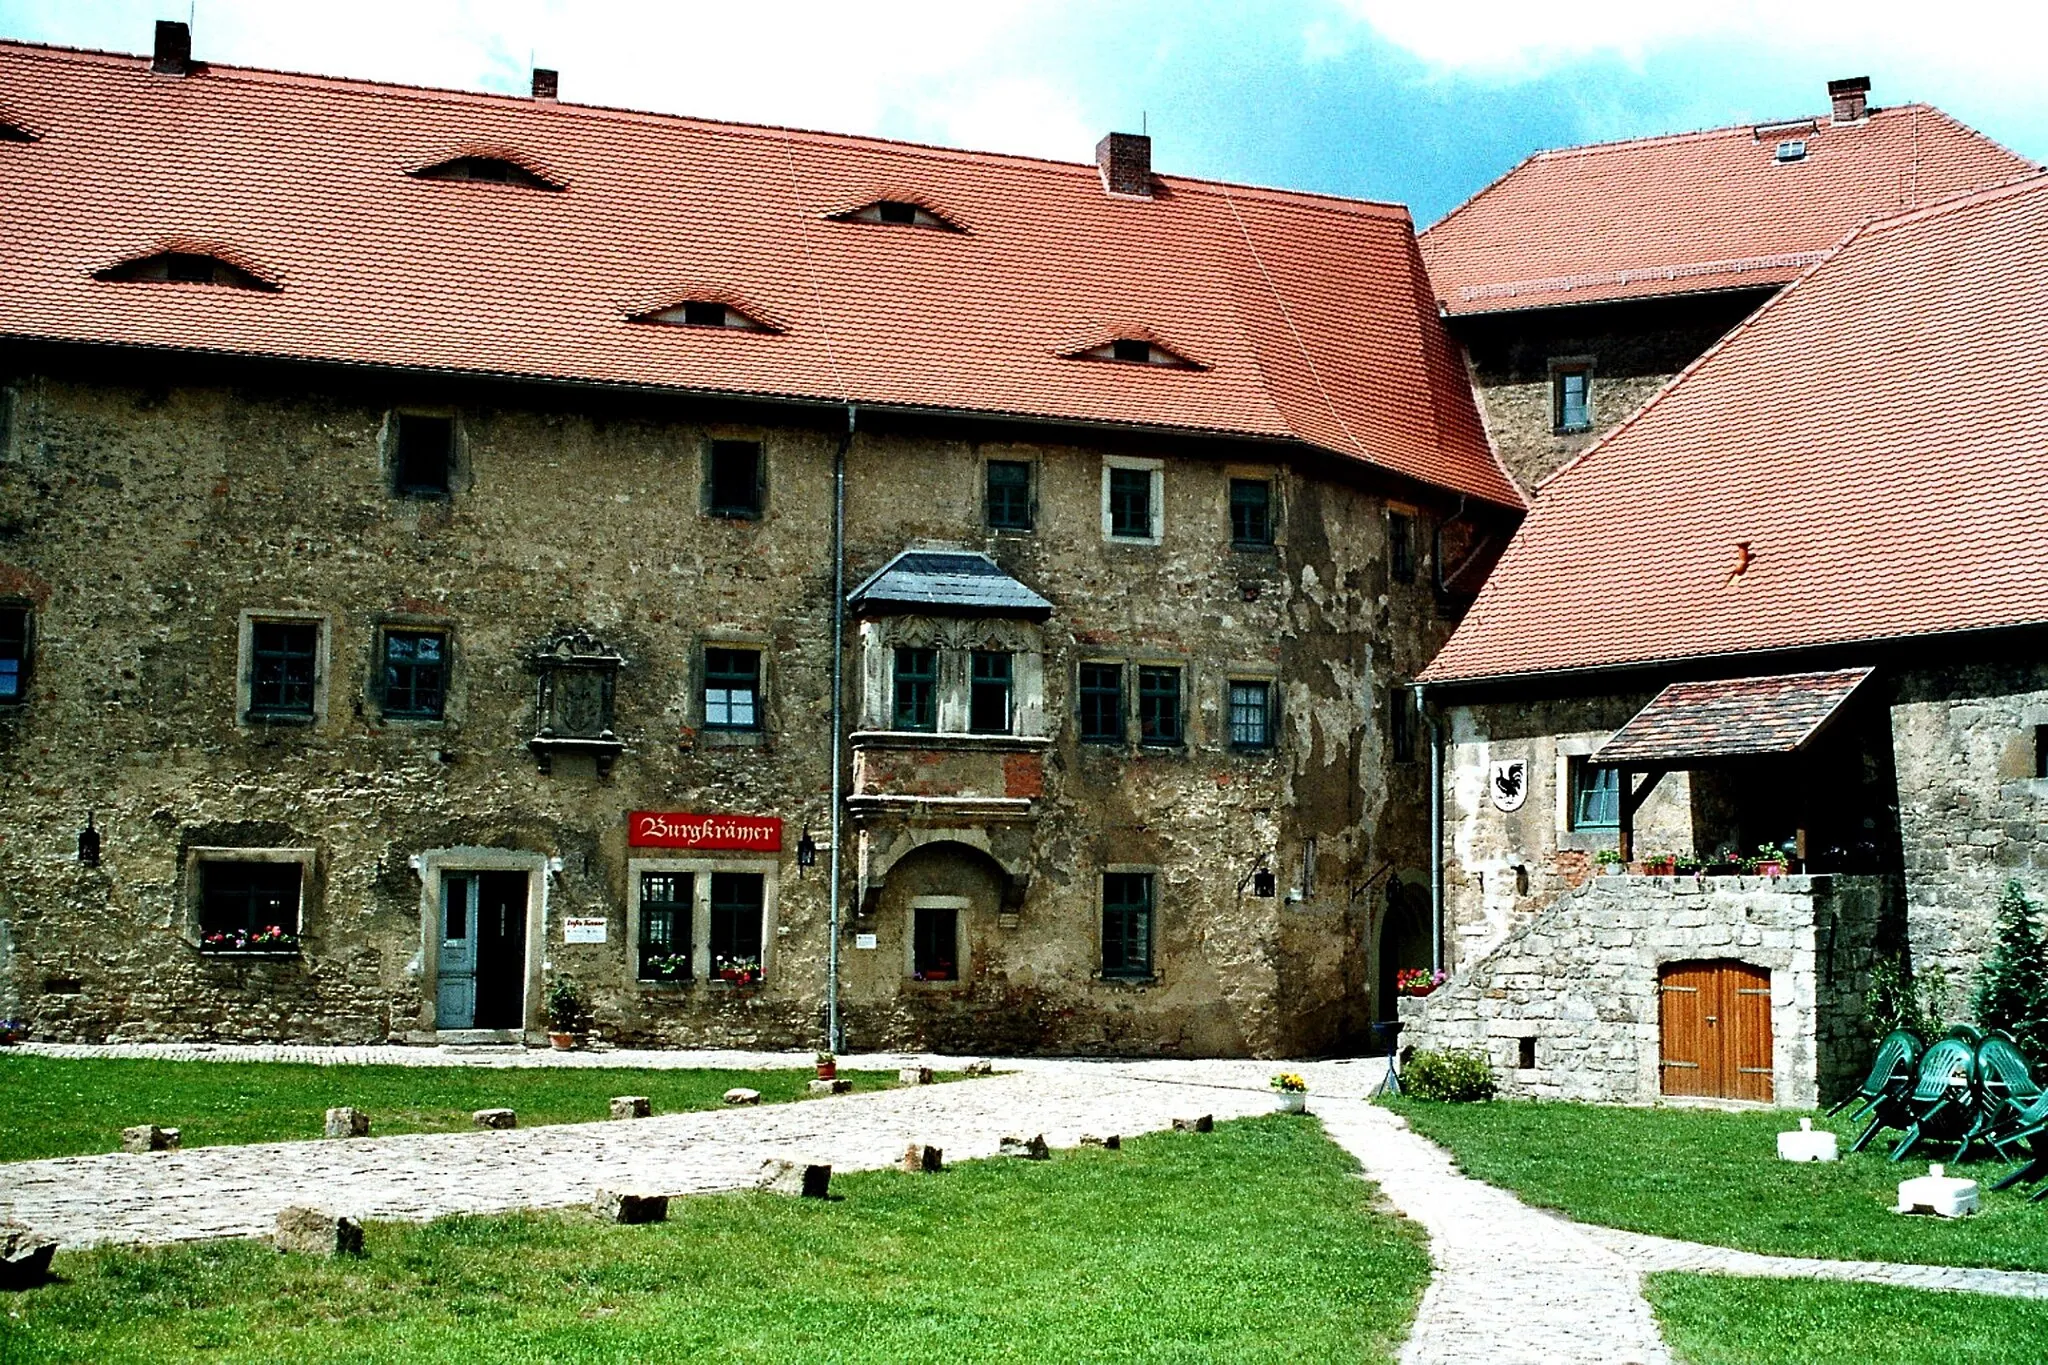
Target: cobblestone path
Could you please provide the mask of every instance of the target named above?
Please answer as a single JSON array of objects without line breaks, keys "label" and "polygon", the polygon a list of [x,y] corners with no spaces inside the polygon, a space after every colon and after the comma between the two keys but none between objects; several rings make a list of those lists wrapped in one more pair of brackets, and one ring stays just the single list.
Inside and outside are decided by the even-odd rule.
[{"label": "cobblestone path", "polygon": [[1609,1228],[1584,1227],[1584,1232],[1644,1272],[1683,1271],[1750,1277],[1842,1280],[1925,1290],[1961,1291],[2028,1299],[2048,1299],[2048,1273],[1977,1268],[1776,1256],[1681,1241]]}]

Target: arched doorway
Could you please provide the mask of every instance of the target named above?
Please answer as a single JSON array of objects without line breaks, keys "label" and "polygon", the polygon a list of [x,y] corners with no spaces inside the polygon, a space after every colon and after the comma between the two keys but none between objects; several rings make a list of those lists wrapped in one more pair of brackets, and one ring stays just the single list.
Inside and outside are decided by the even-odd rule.
[{"label": "arched doorway", "polygon": [[1376,1019],[1390,1020],[1396,1017],[1396,973],[1410,969],[1426,969],[1432,966],[1433,948],[1429,920],[1429,895],[1426,888],[1407,885],[1396,878],[1388,883],[1378,942],[1378,969],[1374,1005]]}]

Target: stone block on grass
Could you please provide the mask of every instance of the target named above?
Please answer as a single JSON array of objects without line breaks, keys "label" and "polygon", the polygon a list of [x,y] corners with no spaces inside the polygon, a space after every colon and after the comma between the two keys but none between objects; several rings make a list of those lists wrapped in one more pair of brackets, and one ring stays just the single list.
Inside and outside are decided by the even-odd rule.
[{"label": "stone block on grass", "polygon": [[759,1105],[761,1098],[760,1091],[744,1087],[733,1087],[723,1093],[723,1103],[730,1106]]},{"label": "stone block on grass", "polygon": [[165,1128],[152,1124],[144,1124],[125,1128],[122,1133],[122,1151],[126,1153],[141,1153],[179,1150],[181,1142],[181,1131],[177,1127]]},{"label": "stone block on grass", "polygon": [[999,1155],[1032,1160],[1050,1160],[1050,1150],[1041,1133],[1028,1139],[1012,1136],[1004,1137],[999,1144]]},{"label": "stone block on grass", "polygon": [[1114,1151],[1121,1151],[1121,1140],[1120,1135],[1107,1135],[1085,1134],[1080,1137],[1080,1145],[1084,1147],[1091,1147]]},{"label": "stone block on grass", "polygon": [[56,1240],[38,1233],[28,1225],[9,1219],[0,1219],[0,1288],[14,1290],[34,1287],[47,1281],[52,1257],[57,1246]]},{"label": "stone block on grass", "polygon": [[490,1108],[473,1111],[472,1120],[480,1128],[496,1130],[509,1130],[517,1127],[516,1111],[509,1108]]},{"label": "stone block on grass", "polygon": [[1173,1128],[1175,1132],[1213,1133],[1214,1125],[1213,1114],[1187,1118],[1177,1118],[1173,1120]]},{"label": "stone block on grass", "polygon": [[942,1149],[922,1143],[911,1143],[907,1148],[901,1163],[903,1170],[908,1173],[937,1173],[944,1169]]},{"label": "stone block on grass", "polygon": [[602,1221],[619,1224],[635,1225],[667,1221],[669,1195],[641,1193],[600,1188],[595,1194],[592,1203],[593,1213]]},{"label": "stone block on grass", "polygon": [[614,1120],[647,1118],[651,1116],[651,1100],[645,1096],[620,1096],[609,1099],[609,1117]]},{"label": "stone block on grass", "polygon": [[925,1066],[913,1066],[900,1069],[898,1075],[899,1083],[904,1086],[917,1086],[934,1084],[933,1068]]},{"label": "stone block on grass", "polygon": [[325,1117],[324,1136],[328,1138],[368,1137],[371,1129],[370,1118],[366,1113],[353,1107],[337,1107],[326,1110]]},{"label": "stone block on grass", "polygon": [[364,1247],[363,1228],[355,1219],[306,1206],[293,1206],[283,1210],[277,1215],[274,1245],[278,1251],[330,1257],[341,1256],[362,1256]]},{"label": "stone block on grass", "polygon": [[814,1095],[832,1095],[848,1093],[854,1088],[850,1079],[813,1079],[809,1084],[809,1092]]},{"label": "stone block on grass", "polygon": [[964,1069],[964,1074],[971,1077],[993,1075],[993,1062],[988,1059],[977,1059],[967,1063]]},{"label": "stone block on grass", "polygon": [[822,1199],[828,1197],[831,1165],[772,1158],[763,1163],[756,1184],[760,1190],[785,1196]]}]

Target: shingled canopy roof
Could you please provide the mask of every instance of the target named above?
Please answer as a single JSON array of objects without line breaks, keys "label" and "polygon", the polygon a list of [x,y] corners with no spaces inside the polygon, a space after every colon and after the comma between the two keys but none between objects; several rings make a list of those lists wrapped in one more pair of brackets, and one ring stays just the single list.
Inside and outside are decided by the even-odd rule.
[{"label": "shingled canopy roof", "polygon": [[1873,670],[1858,669],[1673,684],[1659,694],[1593,755],[1598,763],[1635,766],[1798,752],[1814,740]]},{"label": "shingled canopy roof", "polygon": [[[1745,126],[1540,152],[1528,158],[1422,234],[1422,249],[1437,296],[1448,314],[1483,313],[1777,285],[1793,280],[1862,222],[2033,173],[2038,167],[1930,106],[1916,104],[1872,111],[1863,121],[1835,124],[1824,118]],[[1802,144],[1799,158],[1779,160],[1780,143]]]},{"label": "shingled canopy roof", "polygon": [[[1303,443],[1508,508],[1524,502],[1487,445],[1463,368],[1437,317],[1405,208],[1157,175],[1151,197],[1108,195],[1097,167],[522,99],[198,64],[187,76],[151,73],[148,58],[0,43],[0,104],[38,138],[0,146],[0,336],[1048,421]],[[211,253],[277,287],[261,291],[190,282],[134,283],[99,277],[124,263],[164,253]],[[1078,338],[1152,337],[1200,368],[1072,358]],[[644,321],[695,300],[722,305],[759,326],[683,326]],[[958,231],[859,220],[863,204],[913,202]],[[442,178],[439,169],[494,161],[520,168],[510,179]]]},{"label": "shingled canopy roof", "polygon": [[911,550],[902,552],[848,595],[849,605],[862,616],[904,612],[960,616],[1004,616],[1044,619],[1052,612],[1052,603],[1001,569],[991,558],[978,552]]},{"label": "shingled canopy roof", "polygon": [[2048,175],[1874,223],[1730,334],[1627,422],[1553,476],[1457,631],[1421,677],[1435,683],[1572,672],[2048,624],[2048,240]]}]

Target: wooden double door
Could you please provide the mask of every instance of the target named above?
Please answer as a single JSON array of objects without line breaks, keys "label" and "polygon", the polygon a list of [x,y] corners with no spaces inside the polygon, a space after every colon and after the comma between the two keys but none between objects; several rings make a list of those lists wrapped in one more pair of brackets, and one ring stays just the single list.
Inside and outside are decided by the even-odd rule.
[{"label": "wooden double door", "polygon": [[1734,960],[1668,963],[1659,969],[1662,1092],[1667,1095],[1766,1101],[1773,1099],[1773,1066],[1770,971]]}]

